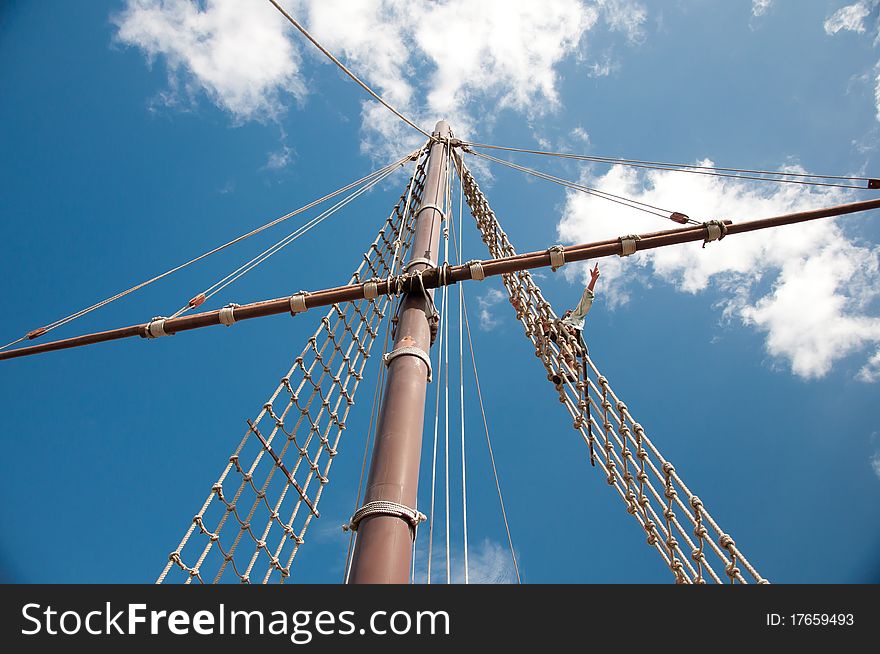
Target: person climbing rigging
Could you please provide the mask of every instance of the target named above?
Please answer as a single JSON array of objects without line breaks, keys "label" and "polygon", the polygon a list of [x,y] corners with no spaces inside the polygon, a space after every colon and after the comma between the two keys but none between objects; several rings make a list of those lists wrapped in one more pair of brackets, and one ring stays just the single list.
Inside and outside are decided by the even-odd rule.
[{"label": "person climbing rigging", "polygon": [[[578,359],[586,355],[588,351],[582,335],[585,317],[589,311],[595,298],[595,286],[600,276],[598,262],[590,272],[590,280],[578,304],[574,310],[567,310],[553,328],[548,321],[543,321],[542,328],[545,336],[559,345],[561,358],[565,363],[569,371],[559,370],[559,374],[553,375],[553,382],[558,385],[562,382],[563,376],[573,383],[577,382]],[[584,374],[586,366],[584,362]]]},{"label": "person climbing rigging", "polygon": [[583,293],[580,301],[575,309],[566,311],[562,320],[563,325],[575,336],[579,350],[583,380],[579,385],[582,395],[582,404],[585,412],[588,432],[588,440],[591,465],[595,467],[594,439],[593,435],[589,393],[589,366],[587,358],[589,352],[583,336],[584,320],[592,305],[595,295],[594,290],[600,274],[597,262],[590,272],[590,281]]},{"label": "person climbing rigging", "polygon": [[589,311],[595,298],[594,290],[596,283],[600,276],[598,262],[590,272],[591,278],[587,287],[585,288],[579,303],[574,310],[567,310],[564,315],[562,320],[563,324],[577,331],[579,337],[582,341],[582,334],[585,317]]}]

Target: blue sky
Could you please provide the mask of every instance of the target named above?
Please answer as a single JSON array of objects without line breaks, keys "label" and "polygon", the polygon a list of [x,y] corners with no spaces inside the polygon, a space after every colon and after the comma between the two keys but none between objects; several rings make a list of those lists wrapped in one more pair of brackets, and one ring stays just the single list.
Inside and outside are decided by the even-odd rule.
[{"label": "blue sky", "polygon": [[[415,138],[292,32],[267,2],[141,2],[5,3],[0,11],[0,167],[2,338],[4,342],[114,293],[314,199],[412,149]],[[878,175],[877,8],[873,1],[563,1],[496,12],[493,5],[374,3],[285,3],[315,34],[393,102],[426,126],[447,117],[458,134],[474,140],[602,155],[776,169],[791,165],[823,173]],[[587,333],[593,358],[668,459],[765,577],[778,582],[880,582],[880,431],[876,418],[880,333],[877,217],[863,214],[814,229],[792,228],[756,239],[677,249],[672,254],[605,263]],[[131,340],[4,362],[0,368],[3,497],[0,579],[19,582],[153,582],[241,435],[319,319],[308,314],[295,319],[277,317],[153,341]],[[670,573],[644,543],[644,534],[590,462],[506,303],[494,301],[499,282],[467,286],[483,388],[515,547],[527,582],[669,582]],[[343,283],[400,193],[405,179],[398,175],[214,298],[209,308]],[[684,211],[696,219],[741,219],[871,197],[867,193],[803,191],[666,174],[650,177],[518,155],[515,161]],[[502,168],[471,164],[494,209],[519,251],[665,227]],[[337,527],[351,515],[375,373],[373,358],[322,505],[322,515],[296,562],[295,581],[339,581],[347,538]],[[293,228],[270,231],[54,332],[59,337],[135,323],[167,313]],[[509,578],[505,541],[474,398],[466,403],[471,558],[478,577]],[[558,312],[577,302],[584,270],[573,267],[539,280]],[[476,232],[465,219],[465,259],[484,256]],[[430,468],[422,466],[421,503],[428,501]],[[423,460],[428,461],[433,414],[429,406]],[[460,515],[453,513],[453,542],[461,540]]]}]

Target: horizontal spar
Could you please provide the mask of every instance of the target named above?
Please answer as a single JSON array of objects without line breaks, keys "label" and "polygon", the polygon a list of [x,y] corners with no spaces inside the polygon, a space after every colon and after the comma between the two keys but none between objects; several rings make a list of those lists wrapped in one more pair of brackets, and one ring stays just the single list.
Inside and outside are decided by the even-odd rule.
[{"label": "horizontal spar", "polygon": [[789,214],[746,222],[716,221],[699,225],[564,247],[558,246],[545,250],[501,258],[470,262],[462,265],[434,268],[419,264],[417,270],[388,279],[374,279],[363,283],[343,286],[312,292],[301,292],[290,296],[169,319],[155,319],[149,322],[1,352],[0,360],[8,359],[133,337],[154,338],[214,325],[227,325],[244,320],[287,313],[297,314],[309,309],[389,294],[413,293],[463,281],[609,256],[626,256],[635,252],[689,242],[718,240],[726,236],[880,208],[880,199]]}]

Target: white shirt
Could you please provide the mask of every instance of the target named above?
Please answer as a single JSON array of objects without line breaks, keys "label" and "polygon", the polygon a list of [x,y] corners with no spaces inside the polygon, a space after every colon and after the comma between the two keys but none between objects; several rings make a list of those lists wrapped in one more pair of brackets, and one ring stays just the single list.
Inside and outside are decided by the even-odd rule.
[{"label": "white shirt", "polygon": [[586,287],[578,304],[571,314],[562,320],[563,323],[572,327],[578,330],[582,330],[584,325],[584,320],[592,305],[595,295],[593,291]]}]

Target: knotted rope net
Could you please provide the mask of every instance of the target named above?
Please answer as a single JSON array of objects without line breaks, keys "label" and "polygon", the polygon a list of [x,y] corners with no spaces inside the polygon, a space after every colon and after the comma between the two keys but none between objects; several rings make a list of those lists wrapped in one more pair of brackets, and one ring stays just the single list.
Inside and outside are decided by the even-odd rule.
[{"label": "knotted rope net", "polygon": [[[290,578],[292,566],[312,519],[320,517],[319,506],[360,382],[380,325],[391,307],[392,297],[384,296],[332,305],[270,397],[252,421],[202,505],[156,581],[209,582],[238,581],[242,583],[278,581],[282,583]],[[349,284],[398,274],[409,249],[425,180],[424,161],[418,165],[404,192],[350,279]]]},{"label": "knotted rope net", "polygon": [[[672,464],[665,459],[595,365],[579,338],[563,325],[527,270],[503,275],[502,279],[513,308],[559,396],[561,402],[572,419],[572,425],[589,447],[591,460],[625,504],[626,508],[645,532],[647,544],[658,553],[673,575],[676,583],[767,583],[743,554],[732,537],[723,531],[699,498],[686,486]],[[456,163],[463,180],[465,198],[492,257],[511,257],[516,252],[469,170],[458,158]]]}]

